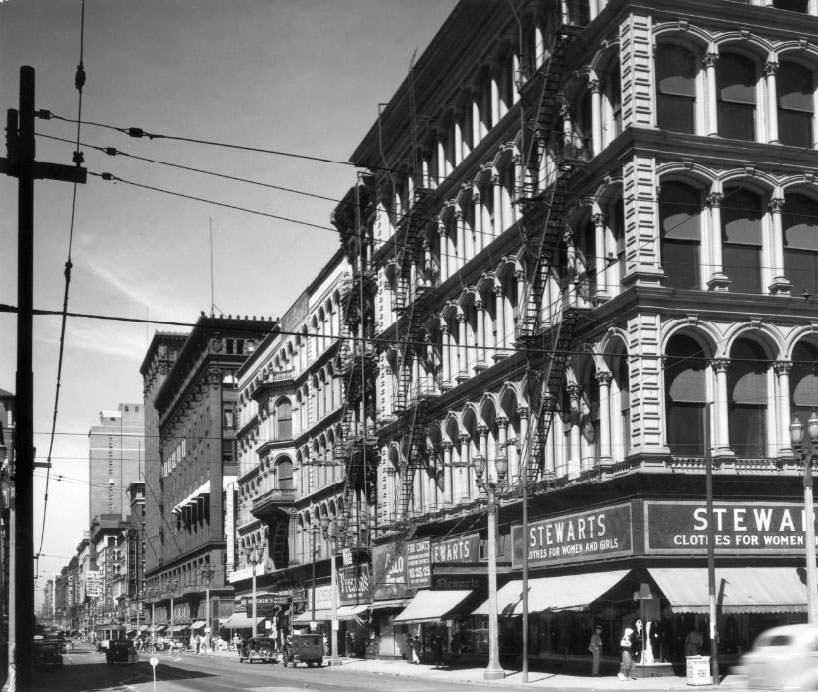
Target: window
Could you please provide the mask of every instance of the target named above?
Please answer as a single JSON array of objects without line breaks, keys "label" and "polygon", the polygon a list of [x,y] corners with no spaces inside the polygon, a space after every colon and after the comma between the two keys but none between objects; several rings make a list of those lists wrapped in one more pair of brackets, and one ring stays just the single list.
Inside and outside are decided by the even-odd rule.
[{"label": "window", "polygon": [[697,58],[692,52],[682,47],[670,44],[660,44],[657,49],[655,62],[657,86],[657,116],[658,126],[662,129],[671,131],[691,134],[695,133],[695,117]]},{"label": "window", "polygon": [[706,437],[707,392],[706,387],[706,364],[701,346],[689,336],[677,335],[670,339],[666,352],[665,377],[665,393],[667,428],[667,441],[671,454],[679,456],[703,456],[705,452],[705,445],[710,444]]},{"label": "window", "polygon": [[282,399],[278,404],[276,410],[276,440],[292,439],[292,413],[291,402],[287,399]]},{"label": "window", "polygon": [[277,472],[277,487],[280,489],[289,489],[293,488],[293,474],[292,461],[286,457],[279,461],[276,468]]},{"label": "window", "polygon": [[808,13],[808,0],[773,0],[772,4],[774,8],[796,12],[803,13]]},{"label": "window", "polygon": [[812,72],[803,66],[789,62],[783,62],[776,73],[777,100],[779,133],[779,141],[783,144],[807,148],[813,147],[813,102],[814,82]]},{"label": "window", "polygon": [[229,430],[233,429],[235,424],[234,417],[234,411],[232,406],[226,406],[223,410],[223,425],[224,429]]},{"label": "window", "polygon": [[818,201],[800,194],[790,194],[785,197],[782,219],[784,266],[784,273],[791,283],[791,295],[800,296],[805,292],[812,295],[818,295]]},{"label": "window", "polygon": [[665,285],[673,288],[686,289],[697,289],[700,285],[699,281],[700,215],[702,201],[700,192],[691,186],[676,182],[662,183],[659,200],[662,262],[665,274]]},{"label": "window", "polygon": [[721,211],[723,252],[723,268],[731,282],[730,291],[748,293],[761,293],[761,255],[763,210],[761,197],[752,191],[740,188],[725,191]]},{"label": "window", "polygon": [[716,65],[718,100],[718,133],[724,137],[743,140],[755,140],[756,83],[757,75],[755,63],[750,59],[740,55],[727,53],[720,56]]},{"label": "window", "polygon": [[767,371],[767,360],[764,352],[760,345],[750,340],[743,339],[736,342],[730,355],[732,361],[728,372],[728,422],[730,446],[739,457],[760,457],[766,454]]},{"label": "window", "polygon": [[611,110],[611,128],[609,140],[610,142],[622,133],[622,107],[621,84],[621,78],[619,64],[615,69],[611,71],[607,79],[607,93]]}]

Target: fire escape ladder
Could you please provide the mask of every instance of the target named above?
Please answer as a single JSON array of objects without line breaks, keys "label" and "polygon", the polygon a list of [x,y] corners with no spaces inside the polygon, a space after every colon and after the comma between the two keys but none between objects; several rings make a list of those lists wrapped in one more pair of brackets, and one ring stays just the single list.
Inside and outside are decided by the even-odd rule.
[{"label": "fire escape ladder", "polygon": [[548,436],[552,427],[554,415],[559,404],[561,387],[568,358],[570,345],[579,313],[575,308],[569,307],[563,311],[562,320],[556,323],[549,332],[543,334],[540,343],[549,345],[545,358],[547,362],[543,363],[542,354],[531,352],[529,356],[529,374],[535,385],[532,406],[536,411],[536,425],[529,428],[524,450],[525,482],[530,485],[540,479],[546,481],[551,480],[545,472],[545,452]]}]

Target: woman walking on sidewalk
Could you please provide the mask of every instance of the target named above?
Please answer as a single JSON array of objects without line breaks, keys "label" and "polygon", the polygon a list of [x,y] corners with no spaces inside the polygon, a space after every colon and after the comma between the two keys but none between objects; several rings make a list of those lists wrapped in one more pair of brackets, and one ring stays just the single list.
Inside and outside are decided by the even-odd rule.
[{"label": "woman walking on sidewalk", "polygon": [[631,676],[634,666],[632,655],[632,637],[634,630],[630,627],[625,627],[622,638],[620,642],[621,662],[618,678],[621,680],[637,679]]},{"label": "woman walking on sidewalk", "polygon": [[600,625],[596,625],[590,640],[588,648],[592,655],[592,676],[598,676],[600,671],[600,661],[602,649],[602,641],[601,634],[602,628]]}]

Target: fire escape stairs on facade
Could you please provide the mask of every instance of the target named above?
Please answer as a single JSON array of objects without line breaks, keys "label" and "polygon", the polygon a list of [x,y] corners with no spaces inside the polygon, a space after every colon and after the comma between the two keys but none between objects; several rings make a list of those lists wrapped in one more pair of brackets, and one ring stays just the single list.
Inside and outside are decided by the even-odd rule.
[{"label": "fire escape stairs on facade", "polygon": [[[562,134],[556,133],[553,152],[555,164],[550,183],[540,190],[540,173],[559,105],[558,93],[566,75],[565,53],[580,32],[576,27],[563,26],[556,31],[549,53],[550,57],[523,89],[536,108],[525,153],[521,196],[517,201],[521,208],[526,246],[526,258],[531,269],[527,291],[520,299],[524,309],[517,336],[517,345],[528,352],[528,379],[531,384],[531,407],[536,413],[524,444],[523,455],[524,476],[521,480],[529,486],[539,479],[547,481],[544,460],[547,440],[552,426],[578,313],[574,305],[546,306],[543,301],[565,228],[564,214],[571,181],[578,164],[570,148],[561,142]],[[546,319],[547,314],[556,315]]]}]

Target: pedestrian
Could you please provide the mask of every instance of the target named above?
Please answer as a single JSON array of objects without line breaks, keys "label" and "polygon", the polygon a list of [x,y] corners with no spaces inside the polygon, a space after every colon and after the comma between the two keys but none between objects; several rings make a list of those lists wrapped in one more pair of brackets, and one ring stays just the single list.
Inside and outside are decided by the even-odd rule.
[{"label": "pedestrian", "polygon": [[621,663],[618,675],[619,680],[635,680],[636,678],[632,676],[634,665],[632,655],[632,638],[634,631],[631,627],[625,627],[620,643]]},{"label": "pedestrian", "polygon": [[437,629],[433,634],[431,641],[435,667],[438,668],[443,667],[444,659],[445,641],[446,637],[445,631]]},{"label": "pedestrian", "polygon": [[590,639],[588,647],[589,652],[592,654],[592,675],[597,677],[600,673],[600,662],[602,649],[603,645],[601,636],[602,628],[600,625],[596,625]]},{"label": "pedestrian", "polygon": [[190,651],[198,651],[198,642],[196,636],[193,634],[191,634],[189,640],[189,647]]},{"label": "pedestrian", "polygon": [[420,664],[420,656],[421,642],[419,636],[407,635],[407,640],[409,645],[410,663],[416,664]]},{"label": "pedestrian", "polygon": [[703,636],[695,626],[687,635],[685,641],[685,656],[699,656],[703,642]]},{"label": "pedestrian", "polygon": [[345,651],[347,657],[352,657],[354,653],[354,640],[351,631],[347,631],[345,635]]},{"label": "pedestrian", "polygon": [[322,639],[324,656],[329,656],[329,646],[328,639],[326,633],[322,633]]}]

